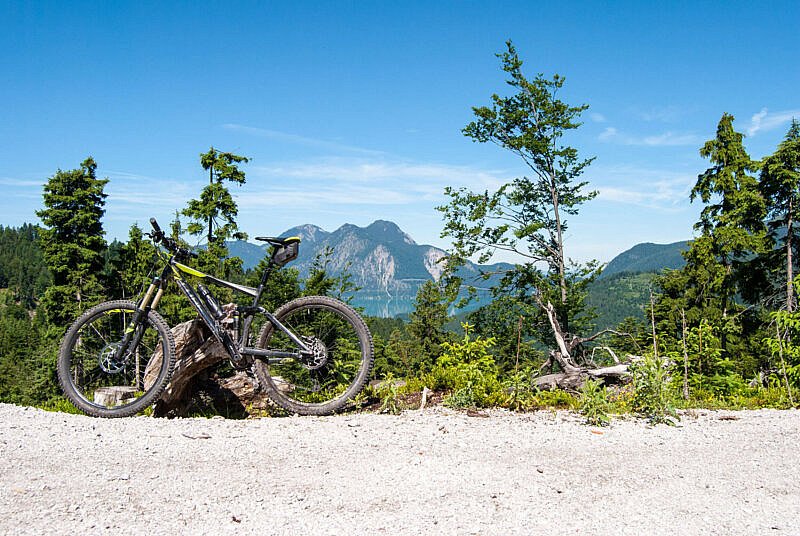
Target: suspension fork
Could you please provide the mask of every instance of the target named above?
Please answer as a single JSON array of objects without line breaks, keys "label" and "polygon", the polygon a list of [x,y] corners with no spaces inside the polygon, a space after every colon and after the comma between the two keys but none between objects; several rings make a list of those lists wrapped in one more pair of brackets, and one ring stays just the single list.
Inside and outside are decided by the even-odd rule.
[{"label": "suspension fork", "polygon": [[155,277],[142,300],[138,303],[132,319],[126,329],[123,338],[120,342],[120,346],[115,350],[114,359],[117,362],[121,362],[125,351],[130,347],[135,348],[139,343],[143,334],[144,330],[138,330],[137,327],[144,323],[150,311],[157,306],[164,292],[164,287],[161,277]]}]

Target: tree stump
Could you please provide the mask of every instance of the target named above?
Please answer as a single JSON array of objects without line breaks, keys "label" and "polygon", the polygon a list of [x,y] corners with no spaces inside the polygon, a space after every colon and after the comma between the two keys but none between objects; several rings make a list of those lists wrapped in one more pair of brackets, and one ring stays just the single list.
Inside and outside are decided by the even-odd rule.
[{"label": "tree stump", "polygon": [[124,402],[128,399],[136,397],[136,387],[130,386],[114,386],[110,387],[97,388],[94,392],[94,403],[108,407],[117,406]]},{"label": "tree stump", "polygon": [[[171,329],[175,342],[176,360],[172,376],[160,398],[155,402],[153,416],[185,416],[191,411],[206,414],[210,413],[221,414],[228,417],[246,417],[250,411],[267,411],[271,404],[264,393],[256,389],[253,379],[244,372],[236,372],[233,376],[221,378],[209,375],[210,368],[228,360],[229,356],[223,346],[211,333],[202,320],[195,319],[178,325]],[[152,385],[162,361],[161,351],[159,349],[148,364],[144,381],[146,387]]]}]

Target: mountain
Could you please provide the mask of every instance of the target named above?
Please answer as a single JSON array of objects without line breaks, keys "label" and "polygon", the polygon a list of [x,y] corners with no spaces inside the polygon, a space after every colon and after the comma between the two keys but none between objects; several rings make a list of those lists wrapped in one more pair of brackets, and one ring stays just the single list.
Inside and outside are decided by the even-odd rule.
[{"label": "mountain", "polygon": [[[299,236],[301,240],[299,256],[291,265],[299,270],[301,277],[307,277],[315,260],[329,250],[328,269],[332,274],[349,273],[353,284],[361,289],[352,295],[352,305],[363,307],[367,315],[390,317],[410,313],[413,309],[413,301],[420,286],[429,280],[439,280],[444,267],[440,261],[445,255],[444,250],[428,245],[419,245],[393,222],[378,220],[363,228],[348,223],[330,233],[316,226],[308,224],[292,228],[279,236]],[[477,308],[488,300],[488,288],[497,280],[481,281],[480,276],[482,270],[494,271],[507,269],[510,265],[501,263],[482,267],[469,263],[462,269],[460,276],[474,286],[480,287],[477,300],[470,308]],[[252,244],[244,241],[227,243],[230,254],[241,257],[245,268],[254,268],[267,253],[268,246]]]},{"label": "mountain", "polygon": [[[328,269],[332,274],[349,273],[353,284],[361,288],[352,295],[352,304],[363,309],[367,315],[386,317],[406,315],[413,310],[413,302],[419,288],[426,280],[439,280],[444,266],[439,262],[445,255],[444,250],[428,245],[419,245],[393,222],[378,220],[366,227],[346,224],[332,232],[310,224],[298,226],[287,230],[279,236],[298,236],[302,239],[298,258],[290,266],[297,268],[303,278],[308,276],[315,259],[330,250]],[[664,245],[648,243],[639,244],[619,255],[610,262],[601,276],[589,288],[589,303],[595,306],[599,315],[597,322],[599,327],[612,327],[627,316],[642,317],[652,277],[664,268],[680,268],[684,263],[680,252],[687,247],[687,241]],[[499,276],[493,276],[487,281],[481,280],[480,273],[508,270],[512,266],[504,263],[483,266],[468,263],[459,274],[467,284],[479,287],[478,298],[468,308],[474,309],[488,302],[490,297],[488,289],[497,283]],[[238,241],[228,243],[230,254],[242,257],[244,268],[254,268],[268,252],[268,246]]]},{"label": "mountain", "polygon": [[683,241],[667,244],[641,243],[615,257],[606,267],[600,278],[607,278],[613,275],[626,272],[631,273],[651,273],[659,272],[664,269],[678,269],[686,265],[681,253],[688,248],[688,241]]},{"label": "mountain", "polygon": [[654,277],[665,269],[679,269],[686,265],[681,253],[688,248],[688,241],[682,241],[669,244],[642,243],[635,246],[612,259],[601,274],[588,288],[588,304],[594,308],[598,316],[595,321],[599,329],[612,328],[628,317],[644,319]]},{"label": "mountain", "polygon": [[[361,289],[352,296],[352,304],[363,308],[367,314],[375,316],[392,317],[412,311],[414,299],[419,289],[426,281],[440,279],[444,266],[440,261],[446,256],[444,251],[432,246],[418,244],[393,222],[379,220],[363,228],[348,223],[330,233],[309,224],[288,230],[282,236],[299,236],[307,238],[301,244],[299,258],[292,264],[299,269],[301,276],[307,276],[316,258],[330,249],[328,269],[335,274],[346,272],[350,274],[352,283]],[[474,280],[480,273],[480,268],[470,263],[463,270],[462,277]],[[488,300],[488,292],[484,291],[473,307],[477,307]],[[494,265],[482,268],[490,270],[502,269],[503,265]]]}]

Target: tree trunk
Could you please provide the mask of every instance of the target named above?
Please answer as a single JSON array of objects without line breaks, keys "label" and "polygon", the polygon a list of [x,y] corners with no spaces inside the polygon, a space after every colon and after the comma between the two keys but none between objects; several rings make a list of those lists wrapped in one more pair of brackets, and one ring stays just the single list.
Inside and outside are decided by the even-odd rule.
[{"label": "tree trunk", "polygon": [[793,199],[790,199],[789,204],[787,227],[787,236],[786,240],[787,246],[787,295],[786,308],[789,313],[793,312],[795,308],[794,298],[793,275],[793,255],[792,246],[793,220],[792,216],[793,204]]},{"label": "tree trunk", "polygon": [[538,389],[543,390],[552,390],[559,389],[576,392],[580,390],[584,383],[589,379],[595,379],[606,385],[626,383],[629,379],[628,368],[628,364],[620,364],[609,367],[595,369],[581,368],[568,372],[550,374],[536,378],[532,381],[532,385]]},{"label": "tree trunk", "polygon": [[552,390],[556,388],[572,391],[578,391],[587,379],[594,378],[606,384],[622,383],[628,380],[628,364],[619,364],[609,367],[592,369],[578,366],[570,354],[581,344],[599,337],[603,332],[587,338],[570,337],[567,343],[568,335],[562,328],[557,319],[554,306],[549,302],[545,304],[538,302],[546,313],[554,335],[558,348],[550,351],[548,360],[541,370],[545,369],[547,365],[552,366],[556,361],[564,372],[545,375],[534,379],[531,385],[542,390]]},{"label": "tree trunk", "polygon": [[[166,388],[154,406],[154,416],[184,416],[194,407],[212,407],[207,410],[216,413],[224,413],[229,416],[247,416],[247,408],[258,410],[267,408],[269,404],[264,394],[256,390],[253,380],[246,373],[238,373],[228,378],[209,378],[207,372],[212,367],[228,359],[228,355],[221,343],[213,336],[201,320],[196,319],[179,324],[172,329],[176,352],[176,362],[172,376]],[[155,379],[161,360],[159,350],[149,364],[145,374],[145,387],[149,387]]]}]

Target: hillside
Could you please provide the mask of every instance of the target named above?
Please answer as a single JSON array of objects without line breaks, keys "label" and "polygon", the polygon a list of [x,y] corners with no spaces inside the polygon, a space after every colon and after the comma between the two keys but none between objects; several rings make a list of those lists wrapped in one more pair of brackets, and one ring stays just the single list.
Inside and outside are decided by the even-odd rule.
[{"label": "hillside", "polygon": [[681,253],[688,248],[688,241],[682,241],[668,244],[640,243],[621,253],[609,262],[601,275],[601,279],[622,273],[641,273],[646,272],[657,273],[664,269],[677,269],[683,267],[685,263]]}]

